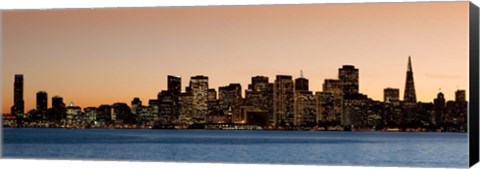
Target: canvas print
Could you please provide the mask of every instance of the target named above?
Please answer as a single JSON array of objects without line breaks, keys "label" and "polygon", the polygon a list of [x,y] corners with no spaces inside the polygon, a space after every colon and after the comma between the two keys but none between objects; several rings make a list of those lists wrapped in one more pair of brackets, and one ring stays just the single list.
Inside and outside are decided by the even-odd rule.
[{"label": "canvas print", "polygon": [[85,9],[17,10],[2,11],[2,41],[2,158],[104,160],[228,163],[385,166],[441,167],[468,167],[468,158],[469,52],[469,2],[415,2],[411,3],[379,3],[333,4],[219,6]]}]

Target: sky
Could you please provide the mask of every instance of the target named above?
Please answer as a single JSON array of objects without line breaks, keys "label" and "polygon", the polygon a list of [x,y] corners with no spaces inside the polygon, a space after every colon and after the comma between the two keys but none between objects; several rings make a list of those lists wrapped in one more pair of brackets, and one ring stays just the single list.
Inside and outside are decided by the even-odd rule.
[{"label": "sky", "polygon": [[130,103],[137,96],[147,105],[149,99],[155,99],[159,91],[167,89],[167,75],[177,75],[182,77],[182,90],[187,86],[191,76],[204,75],[209,76],[209,87],[218,90],[218,86],[225,86],[231,83],[240,83],[245,90],[254,75],[267,75],[272,83],[276,75],[283,74],[299,78],[301,69],[310,82],[310,91],[321,91],[324,79],[338,79],[338,69],[345,65],[353,65],[359,69],[359,91],[376,100],[383,100],[383,89],[388,87],[399,88],[403,99],[408,56],[412,56],[412,62],[417,100],[431,103],[439,91],[443,92],[447,100],[453,100],[456,89],[468,89],[468,2],[384,3],[239,6],[131,8],[47,10],[22,10],[2,11],[2,113],[9,113],[13,100],[13,86],[14,74],[24,74],[24,94],[26,111],[34,108],[36,92],[47,91],[49,99],[56,95],[62,96],[67,104],[71,102],[83,107],[120,102]]}]

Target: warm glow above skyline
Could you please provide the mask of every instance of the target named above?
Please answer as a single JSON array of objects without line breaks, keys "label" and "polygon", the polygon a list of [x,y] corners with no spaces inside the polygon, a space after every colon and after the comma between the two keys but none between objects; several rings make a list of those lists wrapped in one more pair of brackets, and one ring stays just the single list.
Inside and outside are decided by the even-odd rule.
[{"label": "warm glow above skyline", "polygon": [[182,76],[182,92],[188,84],[191,76],[204,75],[209,77],[209,89],[234,83],[241,83],[243,92],[250,83],[251,77],[259,75],[268,76],[270,82],[274,82],[276,75],[292,75],[294,79],[299,77],[302,69],[305,78],[309,79],[311,92],[321,91],[324,79],[338,79],[338,69],[345,65],[353,65],[359,69],[359,91],[376,100],[383,100],[383,89],[389,87],[400,89],[400,98],[403,98],[407,67],[408,56],[412,56],[412,62],[417,100],[431,103],[441,88],[447,100],[453,100],[456,89],[466,89],[468,101],[468,2],[434,2],[428,3],[383,3],[256,6],[178,7],[63,10],[23,10],[2,12],[2,24],[3,36],[2,81],[3,113],[9,113],[13,102],[13,88],[14,74],[24,74],[25,113],[34,108],[37,91],[46,91],[48,95],[48,106],[51,107],[51,98],[56,95],[62,96],[66,104],[72,102],[82,107],[123,102],[129,104],[134,97],[139,97],[145,105],[149,99],[156,99],[158,91],[167,90],[167,75]]}]

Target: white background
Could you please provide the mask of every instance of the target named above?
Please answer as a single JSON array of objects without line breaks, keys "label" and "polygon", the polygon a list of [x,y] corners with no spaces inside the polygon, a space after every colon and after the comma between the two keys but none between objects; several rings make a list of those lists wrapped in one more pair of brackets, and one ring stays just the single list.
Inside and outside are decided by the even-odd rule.
[{"label": "white background", "polygon": [[[340,3],[384,2],[416,2],[425,0],[395,0],[319,0],[220,0],[179,0],[163,1],[141,0],[0,0],[0,10],[23,9],[40,9],[63,8],[80,8],[123,7],[143,7],[166,6],[175,6],[220,5],[273,4],[326,3]],[[136,168],[140,169],[155,168],[188,168],[229,169],[252,168],[273,169],[296,168],[302,168],[306,169],[315,168],[324,168],[327,166],[309,166],[287,165],[278,165],[228,164],[183,163],[142,162],[129,162],[95,161],[49,160],[0,159],[0,168],[6,169],[11,168],[59,168],[80,169],[94,168],[117,169],[132,169]],[[342,169],[349,168],[377,168],[375,167],[343,166],[328,166],[328,168]],[[473,3],[480,5],[480,0],[472,0]],[[475,168],[479,169],[480,165],[477,164]],[[2,65],[0,59],[0,70]],[[444,0],[434,0],[437,1],[446,1]],[[1,45],[1,38],[0,39],[0,47]],[[397,167],[389,167],[392,168],[399,168]],[[2,106],[0,101],[0,107]],[[1,24],[0,31],[1,33]]]}]

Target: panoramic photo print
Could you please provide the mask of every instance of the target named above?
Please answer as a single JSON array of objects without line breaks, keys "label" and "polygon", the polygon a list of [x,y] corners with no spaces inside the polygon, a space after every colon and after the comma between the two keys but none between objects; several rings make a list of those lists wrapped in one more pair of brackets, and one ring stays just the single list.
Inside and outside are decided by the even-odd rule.
[{"label": "panoramic photo print", "polygon": [[415,2],[411,3],[376,3],[178,7],[25,10],[2,10],[3,55],[2,75],[2,158],[185,162],[221,163],[388,166],[434,167],[468,167],[469,41],[469,2]]}]

